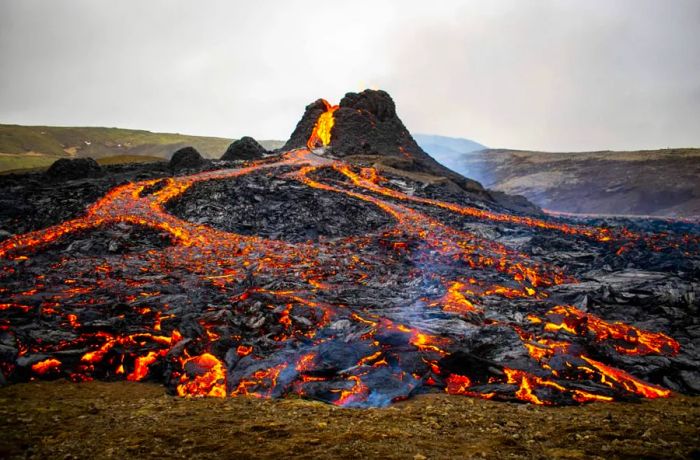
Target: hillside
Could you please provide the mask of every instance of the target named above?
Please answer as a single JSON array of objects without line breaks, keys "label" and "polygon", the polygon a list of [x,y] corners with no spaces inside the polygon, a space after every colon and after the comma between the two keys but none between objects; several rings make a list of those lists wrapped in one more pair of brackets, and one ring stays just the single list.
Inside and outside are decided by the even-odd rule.
[{"label": "hillside", "polygon": [[[143,130],[134,130],[115,128],[89,127],[61,127],[6,125],[0,124],[0,171],[7,170],[46,167],[58,158],[65,157],[91,157],[98,159],[107,157],[140,156],[167,158],[176,150],[184,146],[193,146],[207,158],[219,158],[233,139],[165,133],[155,133]],[[268,150],[282,146],[280,141],[260,141]]]},{"label": "hillside", "polygon": [[492,149],[464,154],[451,167],[466,176],[480,181],[485,187],[511,194],[523,195],[538,205],[548,210],[579,213],[646,215],[677,217],[700,216],[700,186],[697,179],[700,175],[700,149],[687,148],[637,151],[603,151],[597,152],[563,153]]}]

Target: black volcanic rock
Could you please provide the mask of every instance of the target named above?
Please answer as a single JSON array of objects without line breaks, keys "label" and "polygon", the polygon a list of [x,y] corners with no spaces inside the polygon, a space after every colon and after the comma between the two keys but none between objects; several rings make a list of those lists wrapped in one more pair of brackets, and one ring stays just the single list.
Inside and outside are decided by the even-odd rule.
[{"label": "black volcanic rock", "polygon": [[[519,219],[505,215],[498,205],[465,192],[445,178],[403,174],[418,161],[401,156],[377,156],[369,161],[385,166],[375,187],[356,180],[357,165],[323,162],[307,157],[318,169],[276,158],[244,170],[221,164],[217,172],[179,177],[164,164],[105,166],[106,177],[47,185],[39,174],[0,178],[0,238],[13,238],[0,247],[13,257],[0,257],[3,306],[0,310],[0,367],[8,383],[76,376],[109,381],[121,379],[159,381],[193,395],[254,394],[265,398],[291,394],[350,407],[382,406],[424,391],[489,395],[504,401],[532,401],[530,394],[553,404],[574,404],[580,391],[623,400],[632,398],[633,380],[607,380],[584,360],[585,356],[671,390],[693,394],[700,390],[699,322],[700,228],[697,224],[625,219],[588,221]],[[389,106],[375,106],[376,118],[393,119]],[[527,344],[542,343],[545,356],[529,355]],[[655,333],[646,339],[620,322]],[[48,310],[46,298],[60,300],[60,309]],[[566,330],[546,330],[549,324],[572,325]],[[565,344],[554,351],[541,338]],[[660,352],[645,348],[647,343],[660,343]],[[198,384],[212,381],[216,394]],[[46,229],[31,235],[15,235],[39,228]],[[535,286],[541,295],[531,295],[526,287]],[[57,228],[45,228],[67,219],[72,220]]]},{"label": "black volcanic rock", "polygon": [[[604,398],[628,400],[641,396],[668,396],[672,390],[694,394],[700,391],[700,284],[700,224],[671,222],[537,218],[504,212],[502,203],[521,206],[517,198],[466,191],[430,164],[399,120],[387,93],[371,92],[343,98],[334,145],[317,151],[271,157],[246,167],[204,160],[192,147],[175,153],[171,164],[105,166],[105,177],[52,183],[39,174],[0,178],[0,325],[0,372],[7,384],[42,379],[160,381],[177,395],[281,397],[290,394],[347,407],[381,406],[427,391],[532,403],[573,404]],[[352,154],[351,138],[372,146],[366,154]]]},{"label": "black volcanic rock", "polygon": [[537,214],[542,212],[539,207],[531,202],[525,197],[521,195],[511,195],[498,191],[490,190],[489,188],[489,193],[497,203],[506,208],[514,211],[527,214],[528,213]]},{"label": "black volcanic rock", "polygon": [[186,169],[199,167],[203,165],[205,161],[199,152],[194,147],[185,147],[178,150],[173,154],[169,163],[169,167],[174,170]]},{"label": "black volcanic rock", "polygon": [[234,160],[250,160],[262,158],[263,155],[267,153],[267,150],[253,138],[248,136],[245,136],[240,139],[235,141],[231,144],[229,146],[221,158],[221,160],[231,161]]},{"label": "black volcanic rock", "polygon": [[342,99],[334,116],[336,123],[332,132],[331,145],[335,154],[342,156],[361,154],[374,154],[378,153],[386,155],[419,158],[426,155],[413,139],[397,115],[394,103],[390,96],[384,91],[365,90],[361,93],[349,93]]},{"label": "black volcanic rock", "polygon": [[[446,177],[457,184],[463,189],[487,199],[491,199],[488,193],[478,182],[464,177],[443,166],[420,148],[397,115],[394,102],[389,94],[381,90],[365,90],[360,93],[346,93],[334,115],[335,122],[331,132],[330,152],[335,156],[342,157],[365,155],[401,158],[408,161],[408,170]],[[304,148],[318,117],[326,110],[324,101],[320,99],[306,107],[305,113],[283,149]]]},{"label": "black volcanic rock", "polygon": [[389,121],[399,121],[396,112],[395,103],[388,93],[382,90],[366,90],[360,93],[347,93],[338,106],[345,109],[353,109],[370,113],[382,122]]},{"label": "black volcanic rock", "polygon": [[92,158],[87,158],[65,159],[60,159],[54,162],[46,172],[45,175],[50,181],[60,181],[99,177],[104,173],[99,164]]},{"label": "black volcanic rock", "polygon": [[[184,219],[204,224],[223,231],[246,235],[255,235],[278,240],[297,242],[364,234],[372,232],[395,222],[374,205],[361,201],[325,193],[316,189],[296,186],[294,181],[271,178],[266,172],[244,176],[236,181],[213,181],[196,184],[181,197],[170,202],[167,209],[170,213]],[[212,213],[212,208],[216,208],[218,212]]]}]

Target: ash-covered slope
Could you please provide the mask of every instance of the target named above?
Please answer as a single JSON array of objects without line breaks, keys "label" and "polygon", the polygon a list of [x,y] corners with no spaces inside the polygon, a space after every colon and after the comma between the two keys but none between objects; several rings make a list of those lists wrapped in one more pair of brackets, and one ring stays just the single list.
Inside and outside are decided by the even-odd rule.
[{"label": "ash-covered slope", "polygon": [[268,399],[293,394],[342,406],[380,406],[424,392],[438,391],[456,395],[540,404],[565,404],[671,396],[671,391],[700,393],[699,305],[700,241],[698,227],[685,223],[600,221],[578,222],[509,212],[477,187],[468,192],[450,183],[426,180],[427,171],[408,171],[381,162],[406,154],[400,166],[429,168],[383,95],[375,100],[371,93],[346,97],[344,107],[333,108],[321,101],[312,126],[308,115],[297,128],[310,131],[304,145],[289,141],[296,149],[248,162],[205,162],[193,151],[183,152],[181,169],[162,164],[103,169],[103,175],[50,183],[38,174],[0,179],[0,383],[42,379],[158,381],[180,396],[254,396]]}]

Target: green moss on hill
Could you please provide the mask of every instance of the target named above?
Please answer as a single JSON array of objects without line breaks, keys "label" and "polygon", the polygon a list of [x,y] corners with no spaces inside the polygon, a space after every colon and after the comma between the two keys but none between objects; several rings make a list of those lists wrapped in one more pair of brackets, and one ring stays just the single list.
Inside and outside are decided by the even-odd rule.
[{"label": "green moss on hill", "polygon": [[[42,167],[48,166],[59,157],[91,157],[98,159],[107,157],[142,156],[155,157],[167,159],[175,151],[185,146],[192,146],[208,158],[220,158],[233,139],[165,133],[156,133],[140,130],[94,127],[61,127],[6,125],[0,124],[0,170]],[[279,141],[260,141],[268,150],[280,147],[283,143]]]}]

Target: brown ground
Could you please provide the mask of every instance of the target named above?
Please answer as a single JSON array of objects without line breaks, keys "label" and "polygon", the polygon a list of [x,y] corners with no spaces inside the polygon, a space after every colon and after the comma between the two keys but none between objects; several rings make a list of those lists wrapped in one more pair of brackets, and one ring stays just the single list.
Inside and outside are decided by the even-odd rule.
[{"label": "brown ground", "polygon": [[268,401],[249,398],[188,400],[166,396],[161,386],[135,383],[93,383],[73,384],[59,381],[16,385],[0,389],[0,458],[237,458],[508,458],[700,458],[700,398],[679,396],[666,400],[551,408],[495,402],[443,395],[427,395],[383,409],[342,409],[320,403],[294,399]]}]

